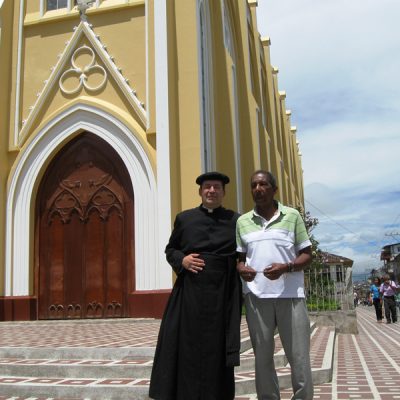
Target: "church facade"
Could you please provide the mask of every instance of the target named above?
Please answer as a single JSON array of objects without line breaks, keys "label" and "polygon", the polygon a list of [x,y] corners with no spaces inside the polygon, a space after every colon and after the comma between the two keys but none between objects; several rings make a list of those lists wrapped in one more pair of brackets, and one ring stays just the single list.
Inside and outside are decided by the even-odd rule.
[{"label": "church facade", "polygon": [[250,173],[259,168],[271,170],[277,176],[280,200],[296,207],[304,204],[301,157],[294,127],[285,106],[285,93],[278,90],[278,70],[271,66],[269,54],[270,39],[259,36],[256,19],[257,2],[252,0],[162,0],[2,0],[0,6],[0,320],[142,317],[160,317],[174,280],[172,271],[165,261],[164,250],[175,214],[200,203],[195,178],[204,171],[218,170],[231,176],[224,205],[242,212],[252,207],[249,184]]}]

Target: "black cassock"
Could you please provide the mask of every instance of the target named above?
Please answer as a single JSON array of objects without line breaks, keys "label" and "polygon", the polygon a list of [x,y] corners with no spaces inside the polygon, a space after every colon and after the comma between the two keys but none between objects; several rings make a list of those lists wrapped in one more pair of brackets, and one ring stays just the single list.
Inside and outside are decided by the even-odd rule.
[{"label": "black cassock", "polygon": [[[236,250],[235,229],[238,213],[220,207],[210,213],[201,206],[177,215],[169,242],[166,248],[167,260],[178,275],[164,314],[160,329],[151,378],[149,396],[158,400],[232,400],[234,396],[234,366],[239,365],[241,302],[241,284],[236,269]],[[197,274],[189,272],[182,267],[182,259],[190,253],[198,253],[205,261],[205,268]]]}]

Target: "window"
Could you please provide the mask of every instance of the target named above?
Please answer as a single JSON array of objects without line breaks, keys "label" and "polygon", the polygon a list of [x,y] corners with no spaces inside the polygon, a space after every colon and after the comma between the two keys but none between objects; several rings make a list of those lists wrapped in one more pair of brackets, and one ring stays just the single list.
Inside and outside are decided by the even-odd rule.
[{"label": "window", "polygon": [[261,167],[261,154],[260,135],[260,129],[259,125],[260,115],[260,110],[257,106],[256,111],[256,130],[255,134],[256,148],[255,160],[256,164],[256,169],[260,169]]},{"label": "window", "polygon": [[47,0],[47,5],[46,9],[47,11],[54,10],[62,8],[67,8],[68,4],[68,0]]},{"label": "window", "polygon": [[43,0],[43,2],[41,2],[41,6],[40,6],[42,11],[43,4],[46,4],[46,11],[58,10],[62,8],[67,8],[70,12],[74,6],[75,7],[78,3],[77,0]]},{"label": "window", "polygon": [[242,212],[242,195],[241,162],[240,140],[239,107],[239,99],[237,79],[236,62],[235,39],[233,28],[233,21],[232,16],[228,7],[229,1],[225,0],[221,0],[223,20],[224,43],[229,55],[227,58],[228,65],[230,66],[231,72],[229,82],[229,86],[233,89],[230,92],[230,101],[232,121],[234,155],[236,178],[236,186],[237,208],[238,212]]},{"label": "window", "polygon": [[210,18],[208,0],[199,0],[199,37],[200,43],[199,47],[200,53],[200,79],[201,101],[202,139],[202,171],[211,171],[215,169],[215,135],[212,121],[214,120],[213,116],[212,91],[212,60]]},{"label": "window", "polygon": [[336,281],[339,282],[343,282],[344,280],[343,267],[340,265],[336,265]]},{"label": "window", "polygon": [[263,63],[262,66],[260,70],[261,82],[261,90],[262,110],[262,123],[264,128],[267,128],[267,82],[265,70],[265,66]]},{"label": "window", "polygon": [[224,28],[224,44],[230,55],[233,60],[235,60],[234,46],[233,39],[233,33],[232,31],[230,17],[229,12],[225,3],[225,1],[222,1],[223,26]]},{"label": "window", "polygon": [[254,89],[255,89],[254,85],[255,81],[255,68],[254,64],[255,60],[254,35],[252,25],[251,17],[251,13],[248,4],[247,6],[247,17],[248,39],[248,57],[250,80],[250,85],[253,95],[254,93]]}]

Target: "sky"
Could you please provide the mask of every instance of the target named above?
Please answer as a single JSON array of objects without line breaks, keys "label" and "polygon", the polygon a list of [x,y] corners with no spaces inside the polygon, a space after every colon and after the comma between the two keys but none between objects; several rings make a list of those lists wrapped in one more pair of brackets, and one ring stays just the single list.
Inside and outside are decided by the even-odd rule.
[{"label": "sky", "polygon": [[353,259],[353,273],[361,273],[381,266],[380,251],[383,245],[400,242],[400,9],[400,0],[258,0],[257,21],[260,34],[271,39],[271,64],[279,69],[278,80],[279,90],[286,91],[286,108],[292,110],[291,125],[297,127],[297,137],[300,143],[305,189],[305,209],[320,220],[313,233],[322,250]]}]

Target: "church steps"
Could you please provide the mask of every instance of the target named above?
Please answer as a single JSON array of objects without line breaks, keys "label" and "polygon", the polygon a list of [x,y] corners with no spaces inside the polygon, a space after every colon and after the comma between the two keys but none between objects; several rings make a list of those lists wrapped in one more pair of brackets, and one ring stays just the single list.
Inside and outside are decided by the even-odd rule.
[{"label": "church steps", "polygon": [[[0,400],[5,396],[17,396],[12,400],[46,398],[83,400],[118,399],[147,399],[148,387],[154,350],[154,345],[150,347],[50,347],[0,347]],[[317,327],[312,323],[311,357],[313,365],[313,376],[315,384],[330,381],[333,347],[335,335],[334,328]],[[252,399],[254,395],[247,395],[255,392],[254,375],[254,357],[247,331],[243,330],[242,335],[242,347],[241,366],[235,369],[236,391],[238,399]],[[290,371],[278,335],[275,335],[275,362],[278,372],[281,388],[290,387]]]},{"label": "church steps", "polygon": [[2,396],[12,396],[12,399],[14,400],[16,396],[31,400],[33,398],[37,397],[41,400],[49,398],[62,400],[66,399],[87,400],[98,400],[102,399],[113,400],[148,400],[148,384],[139,384],[141,383],[128,385],[112,384],[102,385],[100,381],[96,381],[85,384],[78,385],[70,384],[36,384],[28,382],[19,383],[18,385],[14,384],[2,384],[0,388]]},{"label": "church steps", "polygon": [[0,347],[0,357],[3,358],[40,359],[79,359],[102,360],[124,360],[139,357],[153,357],[155,352],[155,347],[131,347],[127,348],[121,347],[105,347],[101,348],[91,347]]},{"label": "church steps", "polygon": [[0,368],[2,376],[26,377],[32,376],[33,369],[36,377],[55,377],[74,378],[78,377],[83,378],[130,378],[133,376],[136,378],[147,378],[150,376],[152,367],[152,357],[141,357],[135,358],[131,357],[129,359],[119,360],[65,359],[0,359]]}]

